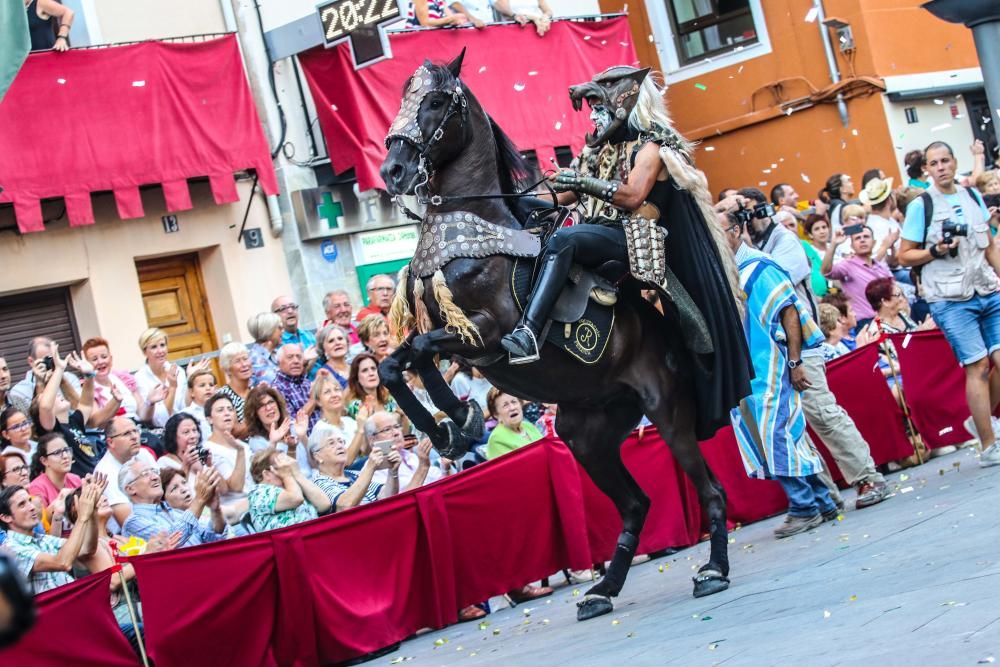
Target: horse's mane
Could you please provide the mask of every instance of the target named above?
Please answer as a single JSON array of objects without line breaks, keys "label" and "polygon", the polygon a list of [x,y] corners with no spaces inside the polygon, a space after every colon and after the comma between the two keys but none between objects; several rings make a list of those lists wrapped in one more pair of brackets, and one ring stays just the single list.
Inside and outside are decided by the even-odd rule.
[{"label": "horse's mane", "polygon": [[[486,113],[493,136],[496,153],[499,183],[502,194],[511,194],[519,192],[530,184],[532,169],[512,141],[490,115]],[[425,61],[424,66],[431,75],[434,88],[439,89],[454,88],[455,77],[446,65]],[[465,83],[461,82],[462,88],[467,96],[474,97]],[[412,76],[404,83],[403,90],[404,97],[409,88]],[[513,208],[515,200],[505,199],[508,208]]]}]

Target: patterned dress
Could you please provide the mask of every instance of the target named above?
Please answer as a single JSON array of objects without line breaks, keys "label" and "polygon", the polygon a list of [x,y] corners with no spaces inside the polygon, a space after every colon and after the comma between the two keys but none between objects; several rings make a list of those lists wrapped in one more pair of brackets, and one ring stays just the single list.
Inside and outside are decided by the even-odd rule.
[{"label": "patterned dress", "polygon": [[822,462],[806,436],[806,423],[799,394],[792,385],[787,364],[789,360],[784,331],[781,325],[781,311],[791,304],[797,309],[802,327],[803,349],[818,347],[825,339],[796,295],[787,274],[763,253],[743,245],[736,256],[741,286],[747,297],[745,327],[755,376],[751,382],[752,392],[739,407],[732,410],[731,417],[740,451],[747,472],[751,477],[766,478],[777,476],[800,477],[814,474],[822,470]]},{"label": "patterned dress", "polygon": [[316,510],[306,499],[297,507],[291,510],[277,511],[275,509],[278,498],[283,489],[271,484],[259,484],[248,494],[249,510],[254,528],[259,532],[277,529],[315,519],[318,515]]}]

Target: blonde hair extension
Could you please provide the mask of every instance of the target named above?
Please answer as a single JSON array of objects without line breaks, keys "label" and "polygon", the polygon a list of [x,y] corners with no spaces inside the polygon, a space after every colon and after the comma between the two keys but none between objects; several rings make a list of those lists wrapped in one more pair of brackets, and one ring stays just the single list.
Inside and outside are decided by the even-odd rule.
[{"label": "blonde hair extension", "polygon": [[439,269],[433,274],[432,281],[433,294],[445,324],[445,328],[448,332],[459,336],[462,341],[475,346],[477,337],[479,341],[478,346],[484,346],[478,327],[468,317],[454,302],[452,292],[448,286],[442,271]]},{"label": "blonde hair extension", "polygon": [[417,329],[420,334],[425,334],[434,329],[427,306],[423,299],[425,291],[424,279],[418,276],[414,279],[413,292],[413,300]]},{"label": "blonde hair extension", "polygon": [[401,342],[405,339],[406,331],[414,326],[414,317],[409,306],[406,293],[409,276],[409,265],[407,264],[400,269],[397,278],[397,288],[389,312],[389,326],[391,335]]}]

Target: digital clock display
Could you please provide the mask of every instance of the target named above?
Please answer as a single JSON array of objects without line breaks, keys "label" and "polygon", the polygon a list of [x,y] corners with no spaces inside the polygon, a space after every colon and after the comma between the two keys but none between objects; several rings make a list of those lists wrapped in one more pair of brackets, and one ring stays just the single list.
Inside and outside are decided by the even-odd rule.
[{"label": "digital clock display", "polygon": [[365,28],[372,29],[379,25],[399,18],[401,14],[397,0],[333,0],[322,4],[317,7],[324,33],[324,40],[328,46],[350,36],[357,31]]}]

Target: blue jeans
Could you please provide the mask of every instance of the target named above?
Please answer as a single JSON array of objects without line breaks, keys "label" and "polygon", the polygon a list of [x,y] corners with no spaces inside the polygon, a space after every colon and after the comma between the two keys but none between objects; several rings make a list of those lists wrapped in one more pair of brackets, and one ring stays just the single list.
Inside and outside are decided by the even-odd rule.
[{"label": "blue jeans", "polygon": [[984,296],[976,295],[965,301],[940,301],[930,304],[930,309],[935,321],[944,334],[960,363],[964,366],[970,365],[1000,349],[1000,292]]},{"label": "blue jeans", "polygon": [[836,509],[836,505],[833,501],[827,488],[816,474],[800,477],[775,476],[776,480],[781,484],[789,500],[788,514],[794,517],[810,517]]}]

